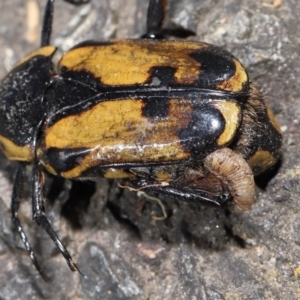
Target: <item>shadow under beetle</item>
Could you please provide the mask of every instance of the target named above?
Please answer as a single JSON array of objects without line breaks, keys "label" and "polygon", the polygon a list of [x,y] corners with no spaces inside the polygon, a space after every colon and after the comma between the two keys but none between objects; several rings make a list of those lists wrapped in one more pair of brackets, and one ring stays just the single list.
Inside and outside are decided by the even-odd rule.
[{"label": "shadow under beetle", "polygon": [[[249,209],[255,197],[255,186],[253,177],[272,166],[279,159],[282,140],[280,129],[271,111],[265,103],[259,89],[250,82],[246,70],[236,58],[225,50],[203,42],[164,39],[166,35],[181,36],[191,35],[190,31],[178,28],[169,30],[162,27],[166,4],[165,0],[150,0],[147,19],[147,33],[140,39],[129,39],[101,42],[89,41],[79,44],[64,54],[55,69],[51,60],[57,48],[50,45],[54,0],[48,0],[42,28],[41,47],[18,63],[0,83],[0,147],[8,159],[19,162],[14,181],[11,207],[13,220],[32,262],[43,278],[47,279],[40,266],[26,237],[18,217],[18,211],[26,165],[33,164],[32,175],[32,201],[33,219],[44,228],[64,257],[72,271],[78,270],[69,253],[53,229],[46,215],[43,202],[44,172],[70,179],[90,179],[99,177],[123,179],[128,187],[159,193],[187,201],[195,201],[219,206],[233,202],[240,211]],[[88,1],[78,0],[65,0],[74,4],[81,4]]]}]

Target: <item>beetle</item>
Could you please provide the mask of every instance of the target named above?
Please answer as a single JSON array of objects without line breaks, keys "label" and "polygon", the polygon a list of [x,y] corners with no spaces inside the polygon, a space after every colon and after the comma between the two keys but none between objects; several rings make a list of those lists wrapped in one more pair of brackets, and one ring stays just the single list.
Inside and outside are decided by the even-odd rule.
[{"label": "beetle", "polygon": [[[162,27],[166,6],[166,0],[150,0],[148,9],[146,34],[139,39],[126,39],[101,42],[89,41],[78,44],[64,54],[54,69],[52,59],[57,47],[50,45],[54,0],[48,0],[45,11],[40,48],[23,59],[5,76],[0,85],[0,148],[7,158],[18,162],[12,193],[12,218],[34,266],[46,281],[47,277],[43,272],[28,241],[18,217],[18,211],[26,166],[32,163],[32,201],[33,219],[43,227],[60,251],[72,271],[79,271],[70,254],[53,229],[45,212],[43,194],[45,173],[69,179],[91,179],[101,176],[105,178],[123,179],[127,187],[144,190],[184,200],[220,206],[234,203],[238,210],[244,211],[249,209],[255,197],[254,177],[274,165],[281,154],[282,137],[279,125],[265,101],[259,88],[250,82],[247,72],[239,60],[226,50],[207,43],[183,40],[167,40],[166,35],[185,37],[193,34],[188,30],[177,28],[172,30]],[[83,4],[88,0],[65,0],[74,4]]]}]

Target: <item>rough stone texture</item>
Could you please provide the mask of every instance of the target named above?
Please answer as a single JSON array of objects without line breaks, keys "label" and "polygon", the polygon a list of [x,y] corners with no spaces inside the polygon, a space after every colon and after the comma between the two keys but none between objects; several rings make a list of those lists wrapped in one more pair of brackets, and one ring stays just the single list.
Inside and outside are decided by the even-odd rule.
[{"label": "rough stone texture", "polygon": [[[299,134],[300,94],[299,26],[300,4],[298,0],[283,0],[279,8],[267,7],[260,1],[216,0],[172,0],[168,13],[169,19],[197,32],[197,39],[225,47],[242,60],[254,81],[261,86],[281,125],[284,135],[283,161],[275,170],[259,178],[258,199],[249,213],[239,214],[234,211],[209,208],[162,198],[168,217],[162,221],[155,218],[163,213],[158,203],[137,196],[134,192],[120,190],[116,183],[99,180],[96,192],[87,208],[84,193],[90,194],[94,186],[82,187],[75,194],[75,202],[67,202],[70,186],[69,182],[53,205],[48,205],[47,210],[54,226],[76,260],[84,276],[70,272],[64,260],[43,231],[31,221],[31,213],[29,184],[25,184],[21,216],[28,236],[46,272],[52,279],[52,283],[45,283],[38,275],[11,225],[9,208],[14,166],[1,155],[0,182],[0,299],[228,299],[300,299],[300,222],[298,204],[300,192]],[[52,42],[66,50],[77,42],[88,39],[99,39],[137,37],[144,32],[147,1],[139,0],[93,0],[91,7],[77,8],[57,0]],[[1,77],[22,57],[38,46],[39,31],[28,30],[26,0],[0,0],[0,73]],[[38,18],[31,9],[31,20]],[[39,1],[40,10],[46,1]],[[34,4],[35,0],[27,1]]]}]

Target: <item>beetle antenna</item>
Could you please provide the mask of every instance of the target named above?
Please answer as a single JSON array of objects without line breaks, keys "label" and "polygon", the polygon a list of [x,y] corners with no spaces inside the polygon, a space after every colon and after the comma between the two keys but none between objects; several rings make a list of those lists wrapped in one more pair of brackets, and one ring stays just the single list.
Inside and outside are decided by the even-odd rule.
[{"label": "beetle antenna", "polygon": [[48,0],[46,6],[43,20],[41,36],[41,47],[47,46],[50,44],[50,40],[52,28],[53,17],[54,5],[54,1],[56,0]]}]

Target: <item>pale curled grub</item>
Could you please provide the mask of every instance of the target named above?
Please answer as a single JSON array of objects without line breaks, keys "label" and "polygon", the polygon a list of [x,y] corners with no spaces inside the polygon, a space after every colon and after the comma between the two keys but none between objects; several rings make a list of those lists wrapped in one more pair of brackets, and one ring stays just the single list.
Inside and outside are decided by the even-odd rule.
[{"label": "pale curled grub", "polygon": [[254,177],[252,171],[250,167],[244,158],[239,154],[228,148],[224,148],[217,150],[207,156],[204,160],[204,165],[211,173],[215,175],[222,180],[223,183],[227,185],[229,189],[238,210],[243,211],[248,210],[251,206],[254,200],[255,196],[255,186]]}]

